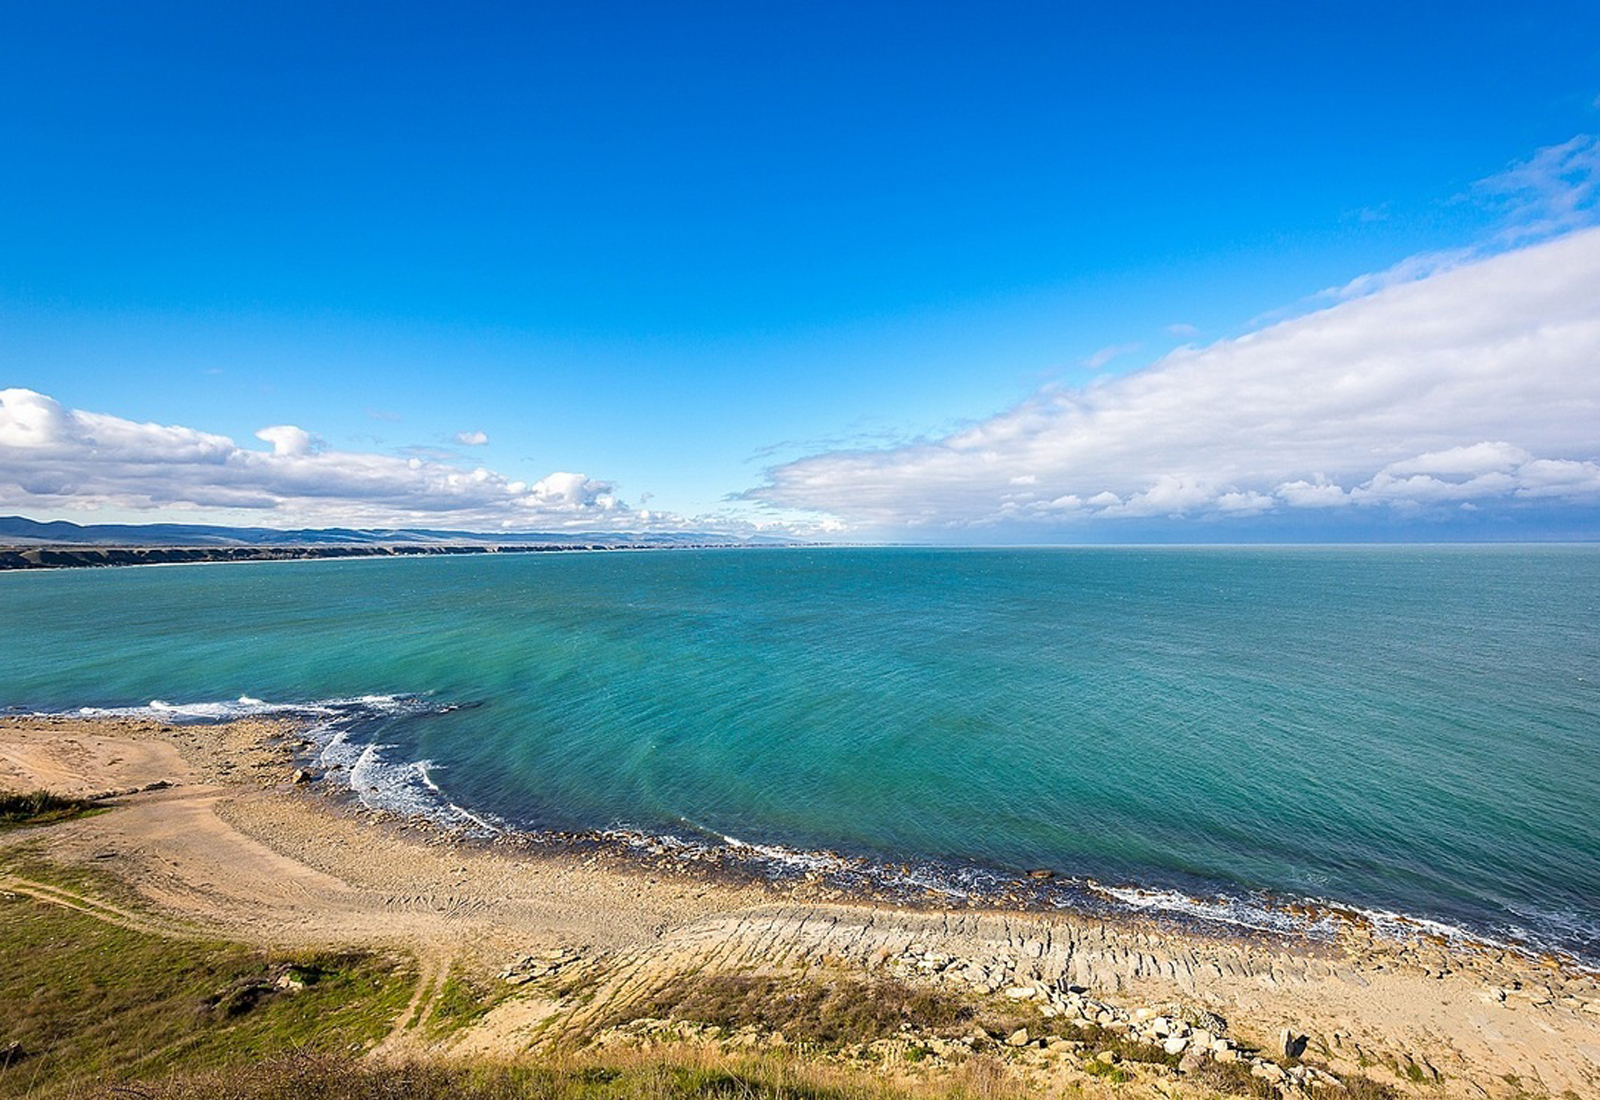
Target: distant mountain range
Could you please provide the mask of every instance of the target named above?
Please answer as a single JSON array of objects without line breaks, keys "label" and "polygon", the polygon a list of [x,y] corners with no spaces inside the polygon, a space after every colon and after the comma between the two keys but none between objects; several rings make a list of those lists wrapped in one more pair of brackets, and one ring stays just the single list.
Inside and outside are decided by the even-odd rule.
[{"label": "distant mountain range", "polygon": [[704,532],[625,533],[611,532],[490,533],[426,529],[375,529],[329,528],[284,530],[261,527],[236,527],[164,523],[135,525],[117,524],[81,525],[66,521],[39,522],[18,516],[0,516],[0,545],[15,547],[68,546],[130,547],[175,547],[452,546],[669,547],[704,546],[801,545],[801,540],[763,536],[742,537]]}]

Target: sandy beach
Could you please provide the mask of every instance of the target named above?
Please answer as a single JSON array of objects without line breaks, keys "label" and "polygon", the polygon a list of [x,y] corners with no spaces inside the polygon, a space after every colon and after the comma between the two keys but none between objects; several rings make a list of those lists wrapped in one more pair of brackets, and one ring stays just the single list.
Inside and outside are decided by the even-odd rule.
[{"label": "sandy beach", "polygon": [[[688,867],[648,866],[607,851],[464,843],[428,827],[344,804],[294,780],[294,726],[265,720],[175,727],[141,719],[10,719],[0,722],[0,787],[85,795],[120,791],[109,813],[0,836],[0,888],[164,935],[212,934],[270,946],[365,946],[416,957],[419,975],[412,1008],[426,1005],[453,971],[517,984],[513,994],[438,1049],[397,1026],[383,1052],[513,1056],[531,1046],[593,1032],[630,1003],[643,1002],[680,976],[707,972],[893,975],[970,997],[1037,1001],[1047,1013],[1089,1011],[1136,1029],[1176,1004],[1220,1016],[1239,1045],[1272,1053],[1286,1029],[1330,1073],[1359,1073],[1411,1095],[1495,1097],[1600,1095],[1600,980],[1559,962],[1420,939],[1410,944],[1378,939],[1355,924],[1335,943],[1203,934],[1148,919],[1109,920],[1030,911],[934,911],[820,898],[808,883],[731,882]],[[126,889],[116,897],[93,897],[35,881],[17,870],[16,852],[112,874]],[[999,1045],[999,1053],[1042,1082],[1077,1072],[1076,1063],[1045,1048]],[[586,986],[581,999],[527,978],[531,967]],[[1174,1070],[1139,1071],[1168,1092],[1182,1085]]]}]

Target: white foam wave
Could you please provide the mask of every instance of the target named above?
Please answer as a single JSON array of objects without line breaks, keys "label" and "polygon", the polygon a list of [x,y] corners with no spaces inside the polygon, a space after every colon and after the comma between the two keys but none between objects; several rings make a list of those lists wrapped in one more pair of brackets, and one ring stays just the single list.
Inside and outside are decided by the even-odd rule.
[{"label": "white foam wave", "polygon": [[155,698],[143,706],[117,707],[81,707],[69,712],[39,712],[39,716],[117,717],[158,719],[165,721],[228,721],[251,717],[278,716],[296,716],[317,717],[334,715],[356,707],[383,712],[398,713],[416,706],[416,697],[404,695],[372,695],[305,702],[274,703],[242,693],[236,700],[202,701],[175,703]]},{"label": "white foam wave", "polygon": [[1132,886],[1107,885],[1093,881],[1084,883],[1090,890],[1112,898],[1133,909],[1164,912],[1266,932],[1306,931],[1329,933],[1336,927],[1330,920],[1287,913],[1241,899],[1219,898],[1198,898],[1178,891]]}]

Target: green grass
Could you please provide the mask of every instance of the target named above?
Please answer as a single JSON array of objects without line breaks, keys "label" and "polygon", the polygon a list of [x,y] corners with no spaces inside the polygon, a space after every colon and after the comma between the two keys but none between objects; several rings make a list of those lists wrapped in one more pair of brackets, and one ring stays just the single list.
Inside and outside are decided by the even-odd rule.
[{"label": "green grass", "polygon": [[437,999],[424,1025],[428,1036],[438,1039],[471,1025],[484,1017],[491,1009],[512,995],[514,988],[501,984],[497,987],[490,987],[478,980],[459,973],[452,973],[442,985]]},{"label": "green grass", "polygon": [[0,791],[0,830],[60,822],[104,811],[105,807],[88,800],[58,796],[42,789],[29,792]]},{"label": "green grass", "polygon": [[1116,1084],[1121,1084],[1132,1080],[1134,1076],[1120,1065],[1105,1063],[1092,1058],[1083,1062],[1081,1068],[1088,1074]]},{"label": "green grass", "polygon": [[[232,943],[170,938],[126,929],[21,895],[0,893],[0,1048],[18,1045],[10,1066],[0,1073],[0,1096],[46,1096],[72,1085],[130,1080],[178,1070],[240,1064],[297,1047],[347,1051],[363,1047],[384,1035],[411,995],[411,973],[392,961],[354,953],[274,954]],[[293,973],[304,987],[296,992],[278,987],[278,978]]]},{"label": "green grass", "polygon": [[123,879],[95,865],[73,865],[58,863],[44,856],[38,841],[30,839],[12,843],[0,849],[0,871],[80,895],[111,903],[126,910],[149,913],[148,903]]}]

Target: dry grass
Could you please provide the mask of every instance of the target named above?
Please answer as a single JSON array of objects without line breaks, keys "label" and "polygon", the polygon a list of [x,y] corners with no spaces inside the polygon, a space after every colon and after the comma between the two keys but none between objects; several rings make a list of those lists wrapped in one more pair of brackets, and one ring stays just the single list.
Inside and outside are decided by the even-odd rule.
[{"label": "dry grass", "polygon": [[177,1075],[127,1088],[74,1091],[73,1100],[382,1100],[1019,1100],[1022,1095],[998,1064],[982,1065],[937,1088],[894,1085],[878,1077],[783,1056],[720,1057],[692,1051],[652,1051],[519,1064],[464,1064],[445,1061],[381,1064],[330,1054],[293,1053],[267,1059],[244,1070]]},{"label": "dry grass", "polygon": [[603,1021],[600,1027],[618,1026],[639,1018],[671,1018],[735,1030],[751,1026],[765,1033],[780,1032],[791,1042],[828,1049],[899,1035],[906,1026],[931,1034],[964,1034],[994,1022],[982,1020],[974,1006],[948,994],[887,979],[867,980],[849,978],[829,982],[747,974],[702,974],[679,977],[652,996]]},{"label": "dry grass", "polygon": [[39,825],[68,820],[105,809],[92,801],[55,795],[42,789],[29,792],[0,791],[0,829],[12,828],[29,825]]}]

